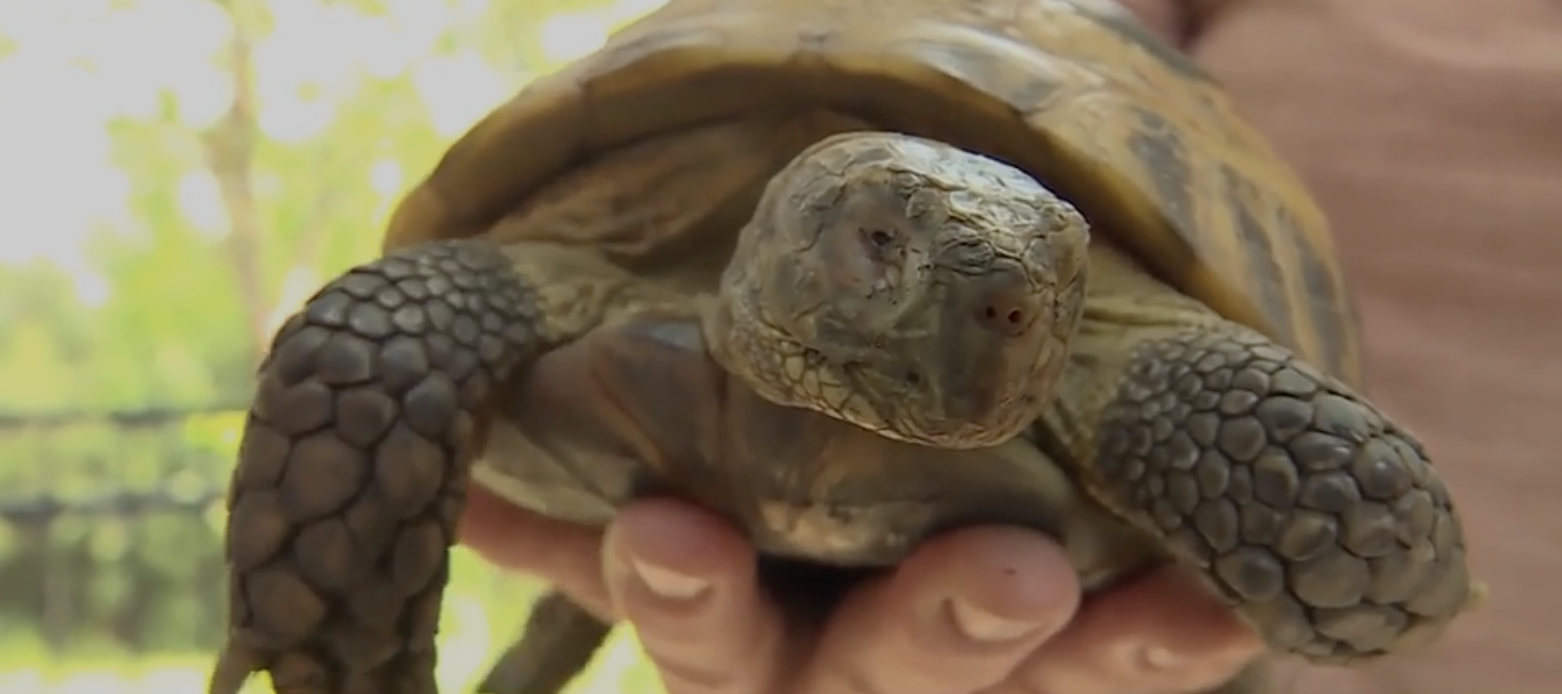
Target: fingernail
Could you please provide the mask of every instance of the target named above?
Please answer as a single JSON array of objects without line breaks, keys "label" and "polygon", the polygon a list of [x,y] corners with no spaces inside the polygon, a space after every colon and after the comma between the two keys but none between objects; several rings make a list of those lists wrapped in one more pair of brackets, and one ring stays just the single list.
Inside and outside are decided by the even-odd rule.
[{"label": "fingernail", "polygon": [[654,565],[638,560],[631,560],[631,565],[635,573],[651,591],[662,597],[677,600],[691,600],[703,594],[711,585],[709,581],[677,572],[670,569]]},{"label": "fingernail", "polygon": [[949,599],[951,616],[957,627],[968,637],[974,640],[984,642],[997,642],[1013,640],[1034,632],[1040,627],[1038,623],[1013,620],[997,616],[959,597]]},{"label": "fingernail", "polygon": [[1164,671],[1173,670],[1177,668],[1182,664],[1183,658],[1164,646],[1149,645],[1141,647],[1139,653],[1139,661],[1152,669]]}]

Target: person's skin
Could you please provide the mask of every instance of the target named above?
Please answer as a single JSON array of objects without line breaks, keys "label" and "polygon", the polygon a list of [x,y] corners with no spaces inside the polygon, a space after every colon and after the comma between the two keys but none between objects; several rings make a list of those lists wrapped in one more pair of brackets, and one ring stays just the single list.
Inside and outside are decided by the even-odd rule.
[{"label": "person's skin", "polygon": [[1260,650],[1259,640],[1224,608],[1181,574],[1165,569],[1081,604],[1079,585],[1060,548],[1045,536],[1011,527],[985,527],[956,531],[929,541],[889,575],[858,587],[820,630],[791,626],[756,585],[754,552],[737,529],[698,507],[670,500],[646,500],[625,508],[605,533],[538,517],[473,487],[460,540],[498,566],[547,579],[598,614],[633,623],[642,646],[659,669],[669,694],[1149,694],[1193,691],[1222,683]]},{"label": "person's skin", "polygon": [[[1455,628],[1437,654],[1359,689],[1340,690],[1341,681],[1293,680],[1287,690],[1353,692],[1398,685],[1412,691],[1539,691],[1562,677],[1554,626],[1562,621],[1562,592],[1543,587],[1538,577],[1562,575],[1562,551],[1539,551],[1537,543],[1556,542],[1554,499],[1562,471],[1548,456],[1546,414],[1562,411],[1562,371],[1549,366],[1562,351],[1562,330],[1539,329],[1562,310],[1562,236],[1532,234],[1562,219],[1562,0],[1124,0],[1160,34],[1188,51],[1223,81],[1254,122],[1299,169],[1330,215],[1366,321],[1373,395],[1421,434],[1463,501],[1476,565],[1494,585],[1493,603]],[[753,551],[736,531],[696,508],[659,499],[632,505],[605,535],[537,518],[475,490],[461,539],[496,564],[551,580],[603,615],[632,621],[672,694],[1162,694],[1196,691],[1227,678],[1260,650],[1257,638],[1183,576],[1167,570],[1079,603],[1079,589],[1057,546],[1042,536],[1010,528],[975,528],[935,539],[886,578],[860,587],[820,631],[791,631],[755,585]],[[675,596],[659,596],[631,567],[676,567],[689,577],[668,582]],[[960,632],[952,603],[996,617],[965,620],[990,636]]]},{"label": "person's skin", "polygon": [[1556,503],[1562,480],[1556,419],[1562,405],[1562,186],[1562,0],[1140,0],[1166,31],[1191,24],[1184,48],[1221,81],[1247,116],[1297,168],[1329,216],[1365,327],[1368,383],[1373,400],[1421,437],[1461,506],[1473,568],[1492,588],[1486,606],[1462,619],[1430,650],[1358,671],[1313,671],[1281,681],[1289,692],[1369,693],[1546,692],[1562,678],[1562,594],[1553,583],[1562,572],[1562,516]]}]

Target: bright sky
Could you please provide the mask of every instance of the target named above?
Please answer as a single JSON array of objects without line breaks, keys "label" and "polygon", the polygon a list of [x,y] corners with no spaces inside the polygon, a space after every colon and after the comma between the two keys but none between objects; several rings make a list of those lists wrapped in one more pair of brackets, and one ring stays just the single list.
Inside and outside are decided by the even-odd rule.
[{"label": "bright sky", "polygon": [[[0,264],[45,259],[72,273],[83,301],[103,301],[110,288],[87,267],[82,251],[84,240],[95,231],[137,234],[136,222],[124,210],[132,182],[109,162],[108,118],[152,115],[163,89],[172,94],[182,121],[197,129],[224,113],[232,97],[231,83],[213,61],[231,30],[225,13],[209,0],[0,0],[0,50],[9,43],[15,50],[0,57],[0,220]],[[336,117],[331,95],[348,91],[363,73],[383,78],[406,74],[428,105],[437,131],[451,139],[511,92],[524,76],[497,72],[472,52],[431,55],[441,32],[482,12],[490,0],[385,0],[387,15],[367,15],[344,5],[310,0],[270,0],[276,30],[256,47],[257,87],[261,100],[260,124],[267,137],[298,143],[317,137]],[[654,9],[663,0],[620,0],[595,11],[556,16],[538,29],[540,45],[555,64],[578,57],[602,45],[611,26]],[[180,207],[194,227],[219,236],[227,225],[214,182],[204,171],[191,171],[180,184]],[[368,164],[364,183],[387,195],[400,191],[406,175],[391,161]]]}]

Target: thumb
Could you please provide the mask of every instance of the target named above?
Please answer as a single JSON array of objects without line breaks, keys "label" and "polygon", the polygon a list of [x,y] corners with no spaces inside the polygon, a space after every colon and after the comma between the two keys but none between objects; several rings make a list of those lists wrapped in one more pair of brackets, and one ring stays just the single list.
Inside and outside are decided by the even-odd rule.
[{"label": "thumb", "polygon": [[555,585],[584,606],[600,615],[612,614],[611,603],[602,575],[601,562],[602,534],[600,530],[550,518],[518,507],[474,484],[468,487],[467,503],[458,532],[458,541],[492,564],[504,570],[535,576]]}]

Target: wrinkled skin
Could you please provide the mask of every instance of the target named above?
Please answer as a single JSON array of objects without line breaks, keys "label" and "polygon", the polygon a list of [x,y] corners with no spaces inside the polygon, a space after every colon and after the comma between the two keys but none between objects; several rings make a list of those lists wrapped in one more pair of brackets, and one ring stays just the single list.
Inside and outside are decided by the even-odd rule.
[{"label": "wrinkled skin", "polygon": [[807,150],[769,186],[752,224],[741,233],[736,258],[722,278],[721,298],[708,332],[717,358],[731,372],[743,375],[762,397],[779,404],[809,408],[890,438],[944,448],[972,448],[996,445],[1022,434],[1050,400],[1082,309],[1088,228],[1078,210],[1019,170],[942,144],[905,136],[852,134],[827,139]]}]

